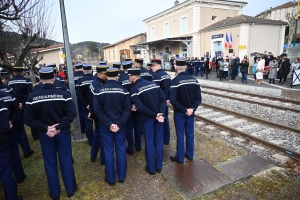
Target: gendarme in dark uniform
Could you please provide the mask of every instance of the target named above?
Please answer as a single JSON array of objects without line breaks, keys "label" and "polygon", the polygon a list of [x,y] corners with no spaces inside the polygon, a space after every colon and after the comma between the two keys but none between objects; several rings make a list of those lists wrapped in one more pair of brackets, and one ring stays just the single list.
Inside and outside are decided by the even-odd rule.
[{"label": "gendarme in dark uniform", "polygon": [[[75,70],[76,72],[74,76],[75,87],[75,91],[77,89],[76,84],[77,86],[77,81],[83,77],[84,75],[83,70],[82,72],[83,68],[83,65],[80,63],[79,63],[75,65]],[[81,128],[81,133],[85,133],[86,127],[85,128],[85,123],[82,107],[79,103],[77,104],[78,108],[79,115]]]},{"label": "gendarme in dark uniform", "polygon": [[[136,119],[135,124],[139,129],[136,128],[135,130],[140,130],[140,131],[135,131],[134,138],[133,135],[133,130],[134,126],[133,119],[133,115],[137,112],[131,112],[131,113],[126,123],[126,129],[127,147],[126,152],[130,155],[132,155],[134,150],[133,147],[134,145],[136,149],[136,150],[141,151],[141,119]],[[118,78],[118,83],[128,90],[130,93],[132,85],[130,81],[129,82],[128,69],[131,68],[132,68],[132,62],[130,61],[126,61],[122,63],[122,67],[124,72],[124,74],[120,76],[119,80]],[[139,126],[136,124],[139,123]]]},{"label": "gendarme in dark uniform", "polygon": [[[170,160],[180,163],[184,162],[185,155],[189,160],[193,160],[194,150],[194,113],[200,104],[202,99],[201,96],[200,86],[197,80],[193,77],[185,72],[186,67],[186,63],[185,58],[180,58],[176,60],[176,70],[178,71],[178,75],[172,80],[170,91],[170,101],[173,107],[174,111],[174,121],[176,130],[177,140],[177,151],[175,156],[170,156]],[[184,136],[186,136],[186,145],[184,143]],[[186,152],[184,149],[184,146],[186,146]]]},{"label": "gendarme in dark uniform", "polygon": [[113,68],[117,68],[118,70],[118,77],[121,77],[124,73],[124,72],[121,68],[121,63],[119,62],[114,62],[113,64]]},{"label": "gendarme in dark uniform", "polygon": [[98,118],[95,114],[93,104],[94,95],[96,90],[104,85],[107,80],[106,70],[110,67],[109,66],[105,64],[105,65],[100,63],[101,65],[96,66],[97,76],[91,83],[90,86],[90,107],[91,117],[94,119],[95,125],[94,135],[92,143],[91,152],[91,162],[95,162],[98,153],[100,150],[100,164],[103,165],[105,164],[104,153],[103,146],[103,142],[101,134],[100,126],[100,122]]},{"label": "gendarme in dark uniform", "polygon": [[113,186],[115,183],[116,172],[115,165],[114,153],[114,149],[116,149],[116,156],[117,172],[120,183],[123,183],[126,176],[127,161],[126,160],[126,122],[129,116],[131,111],[131,107],[130,96],[129,92],[117,82],[118,72],[118,68],[108,68],[107,71],[108,81],[100,88],[96,89],[94,99],[94,109],[95,113],[99,120],[100,124],[101,133],[103,138],[104,152],[105,156],[105,169],[106,175],[105,180],[109,185]]},{"label": "gendarme in dark uniform", "polygon": [[142,113],[142,124],[144,131],[143,131],[145,139],[145,150],[146,164],[145,169],[149,174],[154,175],[156,170],[157,172],[161,172],[162,168],[163,148],[163,126],[164,114],[166,107],[166,99],[160,87],[155,83],[140,78],[140,68],[132,68],[128,70],[128,74],[130,78],[130,81],[134,84],[131,90],[131,97],[137,110]]},{"label": "gendarme in dark uniform", "polygon": [[[166,99],[169,100],[169,91],[171,83],[171,77],[165,71],[161,69],[161,60],[159,59],[153,59],[151,60],[152,66],[152,70],[153,72],[152,77],[152,81],[159,85],[162,90],[164,93]],[[168,117],[168,106],[167,106],[165,111],[164,112],[164,118],[165,116],[164,123],[164,144],[169,145],[170,141],[170,129]]]},{"label": "gendarme in dark uniform", "polygon": [[22,76],[23,71],[23,67],[14,67],[14,78],[10,79],[8,82],[8,86],[9,86],[16,92],[20,107],[21,111],[21,117],[18,124],[18,136],[19,144],[21,145],[24,155],[25,159],[26,158],[30,157],[33,153],[34,151],[30,148],[27,136],[25,130],[22,118],[24,106],[27,99],[27,98],[32,91],[32,84],[31,80]]},{"label": "gendarme in dark uniform", "polygon": [[86,134],[90,146],[92,145],[93,137],[93,129],[92,124],[93,126],[93,122],[90,118],[89,120],[88,117],[90,114],[89,106],[90,104],[90,84],[94,79],[95,78],[92,73],[92,68],[90,64],[84,64],[83,67],[84,76],[80,79],[77,81],[76,90],[76,91],[78,102],[82,107],[85,122],[86,130]]},{"label": "gendarme in dark uniform", "polygon": [[43,83],[43,87],[39,90],[29,96],[25,106],[24,117],[24,122],[29,126],[35,128],[40,135],[40,140],[49,189],[50,191],[50,197],[54,199],[59,199],[61,189],[58,177],[58,171],[57,154],[58,158],[63,180],[67,193],[68,197],[74,196],[73,195],[77,189],[77,186],[72,161],[72,155],[71,138],[70,125],[76,116],[76,110],[70,94],[63,90],[55,88],[53,84],[54,78],[53,70],[49,68],[42,68],[40,71],[40,78]]},{"label": "gendarme in dark uniform", "polygon": [[135,60],[135,66],[136,68],[140,68],[141,78],[146,79],[144,80],[152,81],[152,76],[146,68],[145,69],[143,65],[144,59],[142,58],[138,58],[136,59]]},{"label": "gendarme in dark uniform", "polygon": [[17,194],[17,186],[13,177],[13,176],[10,151],[9,144],[9,131],[10,127],[9,120],[9,112],[3,101],[0,100],[0,164],[0,178],[4,192],[4,199],[7,200],[17,200],[22,199],[22,197],[18,197]]}]

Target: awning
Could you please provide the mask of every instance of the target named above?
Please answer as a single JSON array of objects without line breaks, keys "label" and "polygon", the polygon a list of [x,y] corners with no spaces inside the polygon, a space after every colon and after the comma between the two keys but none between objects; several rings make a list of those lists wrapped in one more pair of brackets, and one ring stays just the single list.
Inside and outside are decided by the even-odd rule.
[{"label": "awning", "polygon": [[135,45],[132,46],[143,46],[151,44],[155,44],[163,42],[182,42],[184,43],[191,42],[192,36],[187,36],[185,37],[176,37],[168,38],[152,41],[145,42],[139,43]]}]

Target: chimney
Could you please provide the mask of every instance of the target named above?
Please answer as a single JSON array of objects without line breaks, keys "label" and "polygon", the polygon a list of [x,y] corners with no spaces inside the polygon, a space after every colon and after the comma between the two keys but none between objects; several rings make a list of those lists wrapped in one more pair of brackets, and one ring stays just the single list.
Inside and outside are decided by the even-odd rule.
[{"label": "chimney", "polygon": [[174,2],[174,6],[175,6],[179,5],[179,1],[177,0]]}]

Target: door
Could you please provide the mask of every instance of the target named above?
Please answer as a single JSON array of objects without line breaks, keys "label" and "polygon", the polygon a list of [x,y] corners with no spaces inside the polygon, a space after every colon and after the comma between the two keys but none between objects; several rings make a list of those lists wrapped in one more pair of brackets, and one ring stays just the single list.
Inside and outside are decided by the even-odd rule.
[{"label": "door", "polygon": [[120,61],[121,63],[124,62],[126,58],[130,58],[130,50],[124,49],[125,50],[120,50]]}]

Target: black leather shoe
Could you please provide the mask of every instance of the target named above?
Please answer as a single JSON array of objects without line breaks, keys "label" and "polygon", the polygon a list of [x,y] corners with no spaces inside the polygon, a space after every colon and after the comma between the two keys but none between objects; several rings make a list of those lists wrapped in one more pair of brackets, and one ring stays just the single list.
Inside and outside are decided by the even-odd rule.
[{"label": "black leather shoe", "polygon": [[139,149],[135,148],[137,152],[139,152],[143,149]]},{"label": "black leather shoe", "polygon": [[157,174],[158,173],[161,173],[162,169],[156,169]]},{"label": "black leather shoe", "polygon": [[124,180],[119,180],[119,183],[124,183]]},{"label": "black leather shoe", "polygon": [[57,197],[59,198],[55,198],[51,197],[50,192],[49,194],[50,198],[53,200],[59,200],[61,198]]},{"label": "black leather shoe", "polygon": [[100,162],[100,165],[105,165],[105,162]]},{"label": "black leather shoe", "polygon": [[76,183],[75,187],[74,192],[68,195],[69,198],[73,196],[77,190],[78,189],[78,185]]},{"label": "black leather shoe", "polygon": [[164,143],[165,145],[169,145],[169,143]]},{"label": "black leather shoe", "polygon": [[145,171],[149,173],[151,175],[155,175],[155,172],[149,172],[147,169],[147,164],[145,167]]},{"label": "black leather shoe", "polygon": [[17,200],[23,200],[22,196],[17,196]]},{"label": "black leather shoe", "polygon": [[26,178],[26,174],[24,177],[18,180],[15,181],[18,183],[18,184],[23,183]]},{"label": "black leather shoe", "polygon": [[192,159],[194,158],[189,158],[185,153],[185,157],[190,161],[194,160]]},{"label": "black leather shoe", "polygon": [[95,162],[96,158],[91,158],[91,162]]},{"label": "black leather shoe", "polygon": [[24,154],[25,159],[26,158],[29,158],[34,152],[32,149],[28,154]]},{"label": "black leather shoe", "polygon": [[130,155],[133,155],[133,152],[131,152],[127,150],[126,149],[126,153]]},{"label": "black leather shoe", "polygon": [[105,182],[106,182],[111,186],[115,186],[115,182],[113,183],[108,182],[106,175],[105,178]]},{"label": "black leather shoe", "polygon": [[183,162],[178,161],[177,157],[175,156],[170,156],[170,160],[176,162],[180,164],[183,164]]}]

